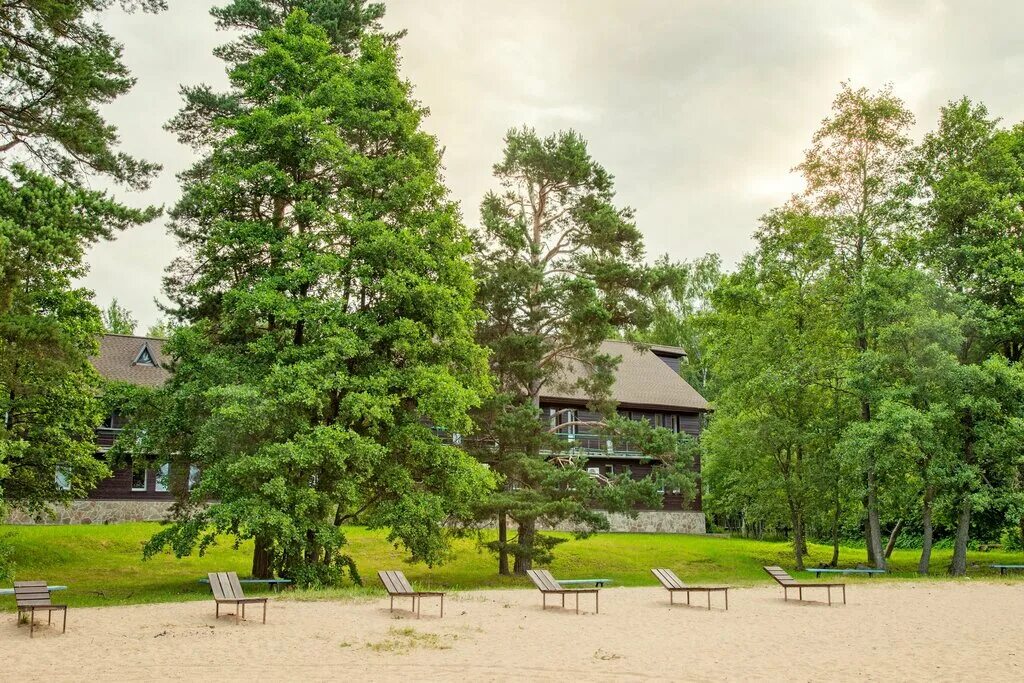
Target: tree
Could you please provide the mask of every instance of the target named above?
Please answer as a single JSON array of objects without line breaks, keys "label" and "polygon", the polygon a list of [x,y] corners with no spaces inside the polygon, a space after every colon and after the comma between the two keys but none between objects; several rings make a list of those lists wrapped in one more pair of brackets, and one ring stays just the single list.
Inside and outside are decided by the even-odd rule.
[{"label": "tree", "polygon": [[[972,515],[1000,504],[1007,510],[1022,511],[1020,489],[1021,471],[1018,450],[1005,441],[1003,450],[986,450],[987,458],[979,459],[979,440],[1009,428],[999,421],[1015,419],[1013,391],[993,392],[992,386],[1013,386],[1013,366],[1004,366],[991,357],[996,353],[1015,365],[1024,353],[1024,318],[1020,304],[1024,295],[1019,274],[1024,271],[1024,254],[1019,245],[1024,199],[1024,126],[1002,131],[984,106],[964,98],[943,108],[937,130],[926,135],[915,156],[915,177],[920,193],[920,246],[923,261],[947,287],[961,298],[964,340],[957,354],[962,367],[961,398],[957,405],[959,460],[949,481],[956,517],[956,539],[950,573],[964,575]],[[1005,405],[992,405],[997,396],[1011,402]],[[1024,538],[1024,520],[1017,524]]]},{"label": "tree", "polygon": [[[876,331],[870,328],[869,308],[874,294],[868,284],[868,274],[884,256],[894,231],[909,214],[907,186],[907,159],[911,144],[907,132],[914,118],[888,87],[873,95],[863,88],[856,90],[844,83],[833,104],[832,116],[824,120],[802,162],[798,167],[807,185],[802,201],[815,213],[826,219],[836,255],[834,267],[844,280],[841,308],[856,353],[853,359],[854,372],[871,350]],[[879,568],[886,566],[881,541],[879,505],[879,467],[872,452],[863,452],[866,521],[865,532],[869,561]],[[852,379],[852,387],[859,392],[860,420],[866,424],[872,420],[872,402],[870,382]]]},{"label": "tree", "polygon": [[[495,436],[500,446],[477,453],[502,478],[505,488],[480,509],[487,518],[497,517],[499,536],[493,547],[499,554],[499,572],[508,573],[508,555],[514,555],[514,572],[526,572],[535,560],[546,561],[553,541],[537,531],[538,523],[555,524],[569,519],[592,529],[601,528],[601,517],[588,508],[598,492],[578,461],[550,457],[560,449],[556,427],[572,414],[562,411],[552,429],[541,424],[540,399],[545,386],[568,383],[569,368],[579,368],[577,384],[593,400],[591,408],[610,417],[614,410],[609,394],[616,358],[598,352],[600,343],[620,331],[641,328],[649,322],[651,296],[662,274],[643,265],[642,236],[635,224],[632,209],[615,207],[613,177],[589,155],[585,141],[572,130],[542,137],[528,127],[507,132],[502,160],[493,167],[501,191],[487,193],[481,207],[481,225],[474,235],[477,243],[476,266],[480,286],[477,301],[486,314],[476,338],[491,349],[491,368],[498,385],[498,402],[479,414],[480,433]],[[514,542],[507,537],[508,519],[518,526]]]},{"label": "tree", "polygon": [[[112,0],[25,0],[0,4],[0,168],[9,169],[15,161],[31,162],[53,177],[76,182],[92,174],[109,176],[136,189],[144,189],[159,167],[116,150],[117,131],[103,119],[98,107],[127,92],[135,82],[121,60],[121,46],[88,16],[112,6]],[[126,11],[138,8],[153,12],[166,8],[164,0],[120,0]]]},{"label": "tree", "polygon": [[126,308],[119,305],[116,297],[112,299],[110,304],[102,313],[103,330],[107,333],[125,335],[134,335],[137,326],[137,322]]},{"label": "tree", "polygon": [[176,327],[176,325],[171,321],[162,318],[149,327],[146,333],[146,337],[161,339],[166,339],[170,337]]},{"label": "tree", "polygon": [[74,287],[71,281],[85,275],[84,255],[87,247],[123,228],[151,219],[155,211],[127,209],[101,193],[65,185],[17,164],[11,168],[11,178],[0,178],[0,417],[0,485],[5,503],[35,514],[45,514],[51,505],[82,497],[108,470],[102,461],[95,459],[94,430],[103,416],[99,400],[101,381],[86,358],[97,351],[96,337],[102,329],[100,314],[91,300],[91,291]]},{"label": "tree", "polygon": [[[0,508],[13,505],[42,516],[52,505],[83,496],[109,470],[94,457],[93,432],[102,416],[99,400],[100,380],[86,360],[94,351],[102,320],[89,291],[74,286],[73,281],[85,274],[84,253],[89,246],[127,227],[151,220],[160,213],[155,209],[130,210],[106,195],[81,186],[86,177],[106,176],[134,188],[144,188],[158,167],[118,152],[116,130],[102,119],[98,107],[130,89],[133,81],[121,61],[120,47],[97,25],[86,20],[86,14],[109,6],[106,0],[55,2],[28,0],[0,5],[0,418]],[[163,5],[155,0],[122,3],[154,11]]]},{"label": "tree", "polygon": [[844,480],[831,455],[838,436],[835,421],[845,425],[850,400],[839,391],[846,355],[844,332],[832,312],[835,282],[831,267],[832,252],[825,220],[793,210],[779,210],[764,217],[758,236],[758,250],[743,262],[737,273],[725,277],[712,294],[714,309],[706,321],[711,372],[716,388],[715,414],[702,438],[703,460],[710,493],[705,500],[711,511],[737,512],[745,516],[749,507],[759,509],[760,519],[787,519],[792,530],[795,565],[801,570],[806,552],[807,524],[816,504],[834,499],[814,492],[827,479],[839,488]]},{"label": "tree", "polygon": [[337,582],[345,568],[358,581],[353,561],[344,554],[344,524],[355,520],[374,528],[389,528],[389,540],[405,545],[415,559],[435,563],[445,558],[445,520],[461,517],[492,482],[489,474],[461,449],[441,442],[438,431],[470,433],[469,410],[479,405],[488,389],[485,353],[472,339],[474,286],[467,260],[472,246],[440,179],[440,159],[434,139],[419,129],[426,111],[410,98],[410,85],[399,78],[397,50],[377,36],[365,36],[349,57],[304,12],[296,10],[280,28],[265,28],[250,39],[255,52],[229,70],[234,114],[212,116],[217,136],[194,135],[193,119],[175,119],[184,140],[212,140],[198,146],[204,158],[182,175],[183,195],[173,211],[172,229],[186,253],[170,269],[165,288],[176,318],[190,324],[175,330],[165,348],[173,358],[174,374],[136,430],[144,446],[182,472],[188,464],[201,467],[200,483],[179,507],[175,523],[152,539],[148,553],[170,546],[180,555],[208,546],[219,533],[255,541],[253,574],[264,577],[275,571],[307,585]]}]

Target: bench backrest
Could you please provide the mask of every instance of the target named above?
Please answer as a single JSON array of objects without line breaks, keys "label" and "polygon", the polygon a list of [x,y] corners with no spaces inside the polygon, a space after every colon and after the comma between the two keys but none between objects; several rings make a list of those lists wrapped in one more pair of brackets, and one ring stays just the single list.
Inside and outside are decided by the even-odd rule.
[{"label": "bench backrest", "polygon": [[652,573],[656,576],[662,585],[667,589],[681,589],[685,588],[685,584],[678,578],[672,570],[662,568],[660,569],[651,569]]},{"label": "bench backrest", "polygon": [[766,566],[762,568],[778,583],[785,586],[790,585],[797,585],[797,583],[783,568],[776,566]]},{"label": "bench backrest", "polygon": [[415,593],[411,585],[401,571],[379,571],[378,575],[381,581],[384,585],[389,595],[409,595]]},{"label": "bench backrest", "polygon": [[551,592],[564,590],[561,585],[557,582],[548,570],[528,570],[527,573],[537,588],[543,592]]},{"label": "bench backrest", "polygon": [[48,585],[45,581],[23,581],[14,583],[17,607],[48,606],[52,606]]},{"label": "bench backrest", "polygon": [[246,599],[236,572],[212,572],[208,574],[210,585],[216,600]]}]

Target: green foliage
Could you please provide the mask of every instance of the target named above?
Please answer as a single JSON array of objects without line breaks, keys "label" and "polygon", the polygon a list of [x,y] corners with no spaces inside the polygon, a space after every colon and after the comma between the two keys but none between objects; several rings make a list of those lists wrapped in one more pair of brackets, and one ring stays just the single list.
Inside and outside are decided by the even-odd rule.
[{"label": "green foliage", "polygon": [[253,54],[230,69],[232,114],[214,116],[207,131],[190,128],[196,120],[178,117],[174,125],[185,140],[198,140],[203,159],[183,176],[184,194],[173,211],[173,230],[186,253],[170,269],[165,288],[175,316],[191,325],[176,329],[165,348],[174,360],[174,378],[153,399],[133,430],[141,446],[178,465],[201,467],[200,485],[183,498],[174,524],[151,539],[148,556],[168,546],[179,555],[209,548],[217,534],[255,540],[254,573],[276,571],[309,586],[336,583],[343,573],[357,581],[343,525],[352,520],[388,530],[388,541],[404,546],[414,558],[437,564],[447,553],[446,521],[469,515],[470,507],[493,482],[489,474],[461,449],[442,443],[435,430],[470,433],[469,413],[489,390],[484,350],[472,341],[474,285],[467,260],[472,246],[440,179],[440,159],[434,139],[419,129],[425,111],[410,98],[410,85],[399,78],[397,50],[378,36],[364,37],[354,55],[344,55],[302,11],[295,11],[280,28],[267,28],[252,37]]},{"label": "green foliage", "polygon": [[138,323],[127,309],[119,305],[117,299],[113,298],[110,304],[102,313],[103,331],[111,334],[130,335],[134,335]]},{"label": "green foliage", "polygon": [[[613,177],[589,155],[585,141],[573,130],[542,137],[528,127],[507,132],[503,157],[493,168],[501,190],[487,193],[481,207],[481,226],[476,232],[476,272],[480,283],[477,301],[487,316],[478,327],[477,339],[491,349],[491,368],[500,389],[493,403],[476,415],[481,436],[473,452],[501,478],[502,489],[477,510],[481,519],[499,518],[499,538],[488,546],[499,554],[499,573],[508,573],[508,554],[515,557],[515,572],[524,572],[534,561],[549,562],[556,541],[537,532],[537,524],[574,523],[583,533],[606,528],[607,520],[591,506],[597,500],[616,509],[629,510],[633,502],[657,498],[651,482],[637,483],[620,478],[603,488],[586,473],[582,458],[557,456],[566,445],[556,432],[565,421],[577,421],[573,412],[561,412],[552,426],[541,421],[540,397],[544,387],[571,384],[591,398],[592,407],[609,416],[615,410],[609,394],[616,358],[599,352],[600,343],[621,331],[645,327],[650,320],[651,297],[665,275],[644,265],[642,235],[636,227],[632,209],[615,207]],[[505,532],[508,518],[519,527],[516,537],[510,540]],[[565,379],[571,369],[579,369],[576,380]]]},{"label": "green foliage", "polygon": [[109,471],[94,456],[93,431],[103,416],[99,400],[100,380],[86,358],[96,351],[96,337],[101,330],[100,314],[91,301],[91,292],[74,286],[73,280],[85,274],[84,253],[89,246],[123,228],[152,219],[155,211],[127,209],[101,193],[62,184],[19,165],[11,167],[11,178],[0,178],[0,417],[0,486],[4,502],[32,513],[44,513],[52,503],[63,503],[82,496]]},{"label": "green foliage", "polygon": [[[26,0],[0,4],[0,168],[9,169],[15,161],[30,162],[60,180],[76,182],[91,174],[107,175],[136,189],[145,189],[159,166],[116,151],[117,133],[100,114],[100,106],[127,92],[135,82],[122,61],[121,47],[91,16],[113,5],[113,0]],[[155,12],[165,8],[165,0],[121,0],[125,10],[140,9]]]},{"label": "green foliage", "polygon": [[[203,558],[195,554],[179,559],[165,553],[142,561],[137,549],[161,527],[156,523],[128,523],[122,524],[0,527],[0,534],[7,537],[18,561],[18,577],[57,577],[70,588],[59,597],[73,607],[210,600],[210,588],[198,582],[210,571],[235,571],[246,577],[253,546],[251,540],[236,548],[226,539],[210,548]],[[668,566],[694,584],[767,585],[770,580],[760,567],[772,564],[792,566],[788,543],[694,535],[601,533],[580,541],[567,534],[553,534],[564,541],[550,567],[556,576],[570,578],[605,577],[613,580],[613,586],[656,586],[650,567]],[[449,590],[533,588],[527,578],[496,576],[490,556],[477,550],[472,538],[453,541],[453,558],[442,566],[432,568],[424,563],[407,563],[402,568],[413,585],[427,589]],[[387,541],[385,532],[347,526],[348,549],[366,575],[403,565],[403,553]],[[378,582],[369,580],[365,587],[282,591],[275,600],[371,599],[388,601]],[[991,563],[1022,563],[1022,553],[971,548],[972,580],[1021,581],[1017,577],[1003,578],[985,566]],[[914,578],[918,550],[897,548],[890,561],[891,574],[884,578],[843,577],[844,581],[872,585],[884,581]],[[809,543],[809,566],[829,561],[830,547]],[[949,561],[950,549],[937,548],[935,561]],[[246,585],[246,593],[264,590],[257,585]],[[858,549],[844,545],[842,553],[851,555]]]}]

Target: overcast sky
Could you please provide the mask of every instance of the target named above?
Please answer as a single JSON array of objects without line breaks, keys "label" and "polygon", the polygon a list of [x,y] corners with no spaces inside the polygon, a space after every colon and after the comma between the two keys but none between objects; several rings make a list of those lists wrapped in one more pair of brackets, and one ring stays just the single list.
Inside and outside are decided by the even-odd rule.
[{"label": "overcast sky", "polygon": [[[1024,3],[1014,0],[999,2],[920,1],[695,2],[680,0],[389,0],[385,27],[409,30],[401,45],[404,75],[415,85],[415,96],[432,110],[425,124],[445,148],[445,178],[469,225],[474,225],[507,129],[526,123],[545,133],[571,127],[588,139],[592,155],[615,176],[620,204],[634,206],[652,258],[664,252],[683,260],[718,251],[729,266],[751,247],[750,236],[761,214],[786,200],[800,185],[791,172],[844,80],[874,89],[890,81],[917,117],[916,135],[933,127],[941,104],[964,95],[983,102],[1007,123],[1024,120]],[[191,164],[193,155],[161,127],[179,108],[178,84],[225,84],[223,65],[209,53],[227,37],[215,30],[208,12],[211,0],[169,0],[170,11],[159,15],[107,13],[102,21],[125,48],[125,60],[139,81],[133,91],[106,109],[111,122],[119,127],[125,151],[163,164],[164,170],[148,193],[119,195],[129,203],[173,205],[178,195],[177,173]],[[103,307],[115,296],[140,320],[140,334],[157,319],[162,273],[176,251],[161,219],[93,248],[89,255],[90,273],[85,282]]]}]

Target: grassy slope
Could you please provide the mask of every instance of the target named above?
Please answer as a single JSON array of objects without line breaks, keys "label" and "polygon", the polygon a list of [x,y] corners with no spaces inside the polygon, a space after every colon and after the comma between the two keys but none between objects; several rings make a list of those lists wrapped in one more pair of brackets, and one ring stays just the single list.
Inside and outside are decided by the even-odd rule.
[{"label": "grassy slope", "polygon": [[[140,547],[159,527],[151,522],[102,526],[54,526],[0,527],[0,531],[14,545],[17,577],[23,579],[39,578],[71,587],[60,599],[71,605],[104,605],[208,598],[208,588],[196,582],[210,570],[232,570],[248,575],[251,545],[234,550],[228,542],[211,549],[206,556],[178,560],[169,555],[142,562]],[[787,543],[696,536],[604,534],[580,541],[570,540],[558,547],[551,571],[560,578],[610,577],[616,585],[651,585],[655,583],[648,569],[659,566],[674,568],[685,581],[744,585],[766,581],[760,566],[772,563],[792,567],[791,551]],[[527,581],[496,576],[494,557],[478,550],[473,539],[456,541],[454,559],[439,568],[404,564],[402,553],[388,545],[383,533],[349,528],[350,548],[367,585],[375,589],[377,569],[402,568],[413,583],[452,589],[527,585]],[[891,563],[896,577],[913,576],[918,552],[896,550]],[[982,567],[991,563],[1024,563],[1022,554],[974,553],[968,560]],[[831,558],[830,547],[812,546],[808,567]],[[842,564],[847,567],[863,560],[863,550],[844,549]],[[949,562],[950,551],[936,551],[932,559],[938,576]],[[328,597],[353,594],[351,588],[314,594],[298,594],[294,597]],[[972,572],[976,576],[994,576],[986,567]],[[0,608],[13,607],[13,600],[0,598]]]}]

